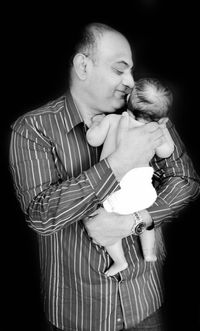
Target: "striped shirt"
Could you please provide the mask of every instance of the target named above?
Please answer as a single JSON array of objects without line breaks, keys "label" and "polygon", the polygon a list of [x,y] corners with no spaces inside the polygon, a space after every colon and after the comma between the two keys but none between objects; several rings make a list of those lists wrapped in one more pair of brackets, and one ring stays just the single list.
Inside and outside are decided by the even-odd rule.
[{"label": "striped shirt", "polygon": [[[123,315],[124,328],[129,328],[135,325],[157,310],[163,303],[162,264],[160,258],[154,263],[146,263],[142,257],[137,236],[131,235],[123,240],[123,247],[128,264],[128,268],[115,277],[106,277],[104,273],[112,263],[111,259],[105,249],[95,244],[88,235],[82,221],[83,217],[90,215],[107,196],[120,187],[106,159],[99,161],[101,149],[88,146],[86,139],[86,128],[69,92],[66,95],[20,117],[12,126],[12,131],[10,147],[10,162],[16,193],[29,226],[37,233],[40,257],[42,291],[46,316],[58,328],[67,330],[92,331],[113,331],[118,329],[118,323]],[[167,159],[154,158],[152,163],[155,170],[154,181],[158,194],[156,202],[148,209],[154,221],[156,227],[167,221],[174,219],[183,208],[199,194],[199,179],[180,139],[173,125],[169,122],[169,129],[175,144],[175,149],[173,155]]]}]

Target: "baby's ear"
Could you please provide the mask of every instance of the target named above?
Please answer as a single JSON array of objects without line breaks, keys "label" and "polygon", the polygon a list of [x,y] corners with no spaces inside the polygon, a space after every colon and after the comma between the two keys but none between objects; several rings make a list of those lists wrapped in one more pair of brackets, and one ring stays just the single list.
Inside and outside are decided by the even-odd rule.
[{"label": "baby's ear", "polygon": [[130,93],[126,95],[126,103],[128,103],[129,99],[131,94]]}]

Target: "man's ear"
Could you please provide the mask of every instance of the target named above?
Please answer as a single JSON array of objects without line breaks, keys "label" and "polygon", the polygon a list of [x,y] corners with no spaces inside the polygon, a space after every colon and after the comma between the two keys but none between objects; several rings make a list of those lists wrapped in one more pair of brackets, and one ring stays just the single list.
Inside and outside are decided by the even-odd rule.
[{"label": "man's ear", "polygon": [[85,55],[81,53],[77,53],[74,58],[73,61],[74,68],[76,73],[79,78],[79,79],[84,80],[87,78],[87,73],[88,59]]}]

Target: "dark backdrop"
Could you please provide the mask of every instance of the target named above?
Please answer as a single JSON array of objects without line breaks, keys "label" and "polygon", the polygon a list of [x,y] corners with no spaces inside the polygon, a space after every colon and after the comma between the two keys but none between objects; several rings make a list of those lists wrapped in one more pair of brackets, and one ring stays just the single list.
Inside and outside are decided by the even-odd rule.
[{"label": "dark backdrop", "polygon": [[[136,78],[143,74],[153,75],[168,81],[174,92],[174,110],[171,116],[194,162],[195,167],[199,172],[199,123],[198,118],[199,104],[198,81],[197,76],[199,61],[197,54],[198,44],[198,33],[197,29],[198,21],[196,8],[190,6],[189,2],[173,1],[140,0],[129,2],[119,2],[106,4],[98,3],[68,6],[59,4],[55,5],[50,5],[46,8],[28,3],[21,6],[13,5],[5,11],[6,18],[4,27],[5,45],[3,52],[6,61],[2,62],[6,75],[3,83],[6,97],[2,96],[6,103],[2,110],[3,119],[1,132],[2,136],[3,167],[2,176],[3,199],[2,212],[3,273],[5,280],[2,287],[5,294],[3,319],[6,325],[6,330],[32,330],[43,331],[43,315],[40,297],[38,254],[34,234],[28,229],[15,197],[8,168],[8,152],[10,132],[9,128],[11,123],[20,115],[63,93],[66,86],[66,61],[72,40],[80,24],[92,21],[99,21],[111,25],[125,33],[134,46],[136,68],[135,73]],[[169,330],[183,330],[186,326],[190,330],[197,330],[199,325],[199,278],[198,263],[199,259],[198,248],[199,199],[189,206],[174,224],[168,228],[166,233],[169,253],[165,269],[167,300],[170,324],[175,326]]]}]

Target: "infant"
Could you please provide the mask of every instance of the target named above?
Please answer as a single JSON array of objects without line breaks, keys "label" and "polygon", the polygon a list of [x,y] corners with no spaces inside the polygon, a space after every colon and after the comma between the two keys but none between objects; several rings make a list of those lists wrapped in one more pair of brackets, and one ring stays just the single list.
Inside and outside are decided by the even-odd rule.
[{"label": "infant", "polygon": [[[157,121],[162,129],[165,140],[162,145],[155,149],[155,154],[161,158],[166,158],[170,156],[174,149],[174,144],[166,125],[167,119],[167,115],[172,104],[172,94],[170,90],[162,85],[158,80],[150,78],[151,79],[141,79],[136,82],[133,90],[128,99],[128,111],[120,115],[115,114],[103,115],[98,115],[93,117],[91,126],[88,130],[86,135],[88,143],[93,146],[98,146],[103,145],[100,159],[104,159],[116,149],[116,137],[118,126],[121,116],[128,116],[129,122],[129,128],[133,128],[142,125],[151,121]],[[104,208],[109,212],[113,212],[124,215],[131,214],[138,218],[139,212],[151,206],[155,201],[157,197],[156,191],[152,184],[153,168],[147,163],[141,167],[132,169],[124,176],[120,182],[120,189],[107,197],[103,204]],[[114,262],[106,272],[106,276],[111,276],[127,268],[128,265],[122,247],[122,242],[121,240],[113,245],[105,247]],[[152,227],[148,228],[139,235],[144,259],[148,262],[156,261],[155,231]]]}]

